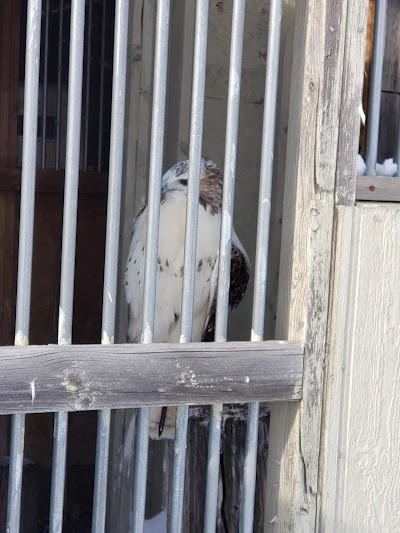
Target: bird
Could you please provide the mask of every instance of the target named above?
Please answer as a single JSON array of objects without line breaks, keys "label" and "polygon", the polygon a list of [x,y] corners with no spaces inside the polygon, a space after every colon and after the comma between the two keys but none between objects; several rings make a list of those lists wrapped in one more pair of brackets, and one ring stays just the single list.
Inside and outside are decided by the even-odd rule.
[{"label": "bird", "polygon": [[[162,343],[176,343],[180,341],[182,291],[183,285],[186,212],[189,172],[189,163],[186,159],[175,164],[163,175],[161,181],[160,212],[153,342]],[[201,160],[195,282],[192,337],[193,342],[214,342],[218,278],[219,253],[222,207],[223,175],[215,162],[202,156]],[[143,205],[134,219],[125,275],[125,289],[128,308],[128,341],[135,343],[142,342],[142,312],[144,285],[145,255],[148,207]],[[229,303],[229,310],[237,307],[243,298],[249,281],[250,262],[244,247],[232,228]],[[150,412],[149,436],[153,439],[174,438],[175,430],[176,408],[168,407],[151,407]]]}]

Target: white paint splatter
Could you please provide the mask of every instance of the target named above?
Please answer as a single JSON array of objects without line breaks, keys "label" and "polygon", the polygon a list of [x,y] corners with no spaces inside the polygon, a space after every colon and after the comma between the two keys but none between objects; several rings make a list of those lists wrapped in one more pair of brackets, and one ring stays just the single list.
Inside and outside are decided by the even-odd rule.
[{"label": "white paint splatter", "polygon": [[254,342],[261,342],[262,340],[262,336],[257,334],[256,333],[252,328],[251,333],[251,341]]},{"label": "white paint splatter", "polygon": [[34,378],[30,383],[30,387],[32,403],[33,405],[33,402],[36,396],[36,391],[35,382],[37,378]]},{"label": "white paint splatter", "polygon": [[101,343],[105,345],[114,344],[114,336],[110,336],[112,337],[110,338],[105,330],[103,330],[102,334],[102,338]]},{"label": "white paint splatter", "polygon": [[28,346],[29,342],[29,341],[28,337],[24,335],[22,331],[18,330],[15,336],[15,345],[18,346],[23,347]]},{"label": "white paint splatter", "polygon": [[278,521],[277,515],[276,514],[269,523],[271,524],[279,522]]},{"label": "white paint splatter", "polygon": [[141,339],[142,344],[146,344],[151,343],[152,339],[152,335],[151,328],[149,323],[146,323],[144,330],[142,334]]},{"label": "white paint splatter", "polygon": [[232,144],[232,149],[231,166],[231,171],[233,175],[235,171],[236,159],[236,145],[234,141]]},{"label": "white paint splatter", "polygon": [[249,383],[250,381],[250,380],[249,376],[246,376],[245,379],[245,383]]},{"label": "white paint splatter", "polygon": [[71,343],[71,337],[67,338],[66,339],[65,320],[66,322],[65,314],[61,307],[59,307],[59,311],[58,338],[58,344],[63,345],[70,345]]},{"label": "white paint splatter", "polygon": [[186,337],[184,336],[186,335],[180,335],[180,343],[186,343],[187,341]]},{"label": "white paint splatter", "polygon": [[233,70],[232,75],[233,75],[232,84],[232,97],[234,98],[238,96],[240,91],[240,83],[239,76],[236,70]]}]

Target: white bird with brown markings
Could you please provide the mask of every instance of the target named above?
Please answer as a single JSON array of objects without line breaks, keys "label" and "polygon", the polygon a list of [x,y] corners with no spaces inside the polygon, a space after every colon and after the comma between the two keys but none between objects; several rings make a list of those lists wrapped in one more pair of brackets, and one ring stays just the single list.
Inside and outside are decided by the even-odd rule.
[{"label": "white bird with brown markings", "polygon": [[[185,229],[188,175],[188,161],[181,161],[165,173],[161,182],[161,196],[154,329],[154,342],[180,342],[181,312],[184,264]],[[202,158],[201,165],[195,283],[192,342],[213,341],[214,337],[218,275],[218,261],[220,237],[223,178],[222,173],[213,161]],[[133,230],[125,276],[125,287],[129,310],[129,319],[128,332],[130,342],[140,342],[141,338],[145,256],[147,224],[147,206],[144,206],[133,221]],[[249,260],[244,248],[233,229],[232,237],[229,303],[230,310],[236,307],[243,298],[249,278]],[[174,438],[176,409],[157,407],[150,410],[150,437],[155,438]]]}]

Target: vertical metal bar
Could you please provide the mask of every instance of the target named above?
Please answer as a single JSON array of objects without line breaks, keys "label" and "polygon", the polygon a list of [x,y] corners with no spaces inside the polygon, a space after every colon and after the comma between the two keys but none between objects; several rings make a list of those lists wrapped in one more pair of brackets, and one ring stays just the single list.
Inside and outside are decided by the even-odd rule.
[{"label": "vertical metal bar", "polygon": [[[85,3],[78,0],[72,0],[71,7],[71,32],[69,62],[69,74],[66,159],[62,249],[59,318],[58,331],[58,343],[64,345],[71,344],[72,338],[73,297],[75,262],[76,234],[78,191],[81,118],[83,58],[84,46],[84,35]],[[52,476],[50,518],[50,533],[61,533],[64,496],[65,474],[68,416],[67,412],[55,413],[54,446],[52,468]]]},{"label": "vertical metal bar", "polygon": [[[125,106],[126,75],[128,28],[129,0],[117,0],[115,15],[113,78],[111,124],[110,149],[110,161],[108,195],[106,240],[103,300],[102,335],[102,344],[113,344],[115,328],[115,309],[117,293],[118,259],[121,195]],[[105,533],[107,483],[110,429],[110,408],[99,412],[98,419],[94,494],[92,520],[92,533]]]},{"label": "vertical metal bar", "polygon": [[100,72],[100,88],[99,111],[99,120],[98,143],[98,154],[97,169],[100,173],[101,169],[102,155],[103,131],[103,116],[104,112],[103,108],[104,96],[104,72],[105,50],[105,32],[106,12],[106,8],[107,0],[103,0],[102,9],[102,19],[101,42],[101,49]]},{"label": "vertical metal bar", "polygon": [[133,484],[132,520],[132,533],[143,533],[145,509],[146,497],[147,466],[148,462],[148,452],[149,440],[148,433],[150,418],[149,408],[145,407],[137,410],[136,429],[135,454]]},{"label": "vertical metal bar", "polygon": [[[225,342],[227,338],[231,253],[231,240],[234,199],[238,126],[239,119],[240,89],[245,11],[245,0],[235,0],[233,5],[228,96],[227,121],[225,145],[224,178],[220,245],[216,320],[215,341],[220,342]],[[209,435],[204,532],[209,533],[216,532],[220,453],[222,404],[212,405],[209,427]]]},{"label": "vertical metal bar", "polygon": [[374,38],[373,43],[370,90],[370,94],[368,112],[366,154],[367,175],[376,176],[376,169],[378,148],[379,132],[380,109],[384,52],[385,46],[387,0],[377,0],[375,6]]},{"label": "vertical metal bar", "polygon": [[92,0],[89,0],[88,12],[87,31],[86,63],[85,98],[84,128],[84,170],[87,170],[88,142],[89,128],[89,115],[90,93],[90,84],[91,50],[92,19]]},{"label": "vertical metal bar", "polygon": [[[196,259],[198,215],[201,161],[206,68],[207,47],[208,15],[209,5],[208,0],[198,0],[196,4],[196,15],[192,99],[190,136],[188,184],[185,237],[184,268],[180,342],[191,342],[192,334]],[[170,519],[170,531],[180,533],[182,529],[185,463],[187,442],[188,406],[184,405],[177,408],[177,419],[172,480],[172,495]]]},{"label": "vertical metal bar", "polygon": [[222,426],[222,416],[223,404],[216,404],[211,406],[211,412],[209,424],[208,455],[207,464],[206,487],[205,513],[204,524],[204,533],[210,533],[215,532],[217,519],[218,495],[220,460],[221,432]]},{"label": "vertical metal bar", "polygon": [[[26,54],[25,72],[23,140],[20,217],[18,268],[15,338],[15,346],[28,346],[29,337],[32,263],[35,187],[37,139],[38,103],[41,19],[41,0],[28,0],[27,11]],[[6,533],[19,533],[23,465],[25,418],[24,414],[20,413],[12,416],[9,480],[6,527]]]},{"label": "vertical metal bar", "polygon": [[59,533],[62,531],[63,519],[64,486],[65,482],[65,471],[67,444],[68,420],[68,415],[65,411],[54,414],[53,449],[51,490],[49,530],[52,533]]},{"label": "vertical metal bar", "polygon": [[[254,288],[251,341],[255,342],[263,340],[264,328],[267,268],[268,270],[268,255],[271,203],[273,163],[278,75],[282,8],[282,0],[271,0],[268,39],[265,89],[260,181],[258,213]],[[243,493],[241,516],[241,533],[249,533],[253,531],[255,487],[256,481],[256,466],[258,435],[259,404],[255,402],[248,405],[247,428],[245,454]]]},{"label": "vertical metal bar", "polygon": [[[159,221],[163,156],[166,92],[167,79],[168,45],[170,8],[170,0],[165,0],[157,5],[155,56],[154,75],[154,89],[152,115],[149,179],[147,232],[146,241],[144,291],[142,326],[142,343],[152,343],[154,336],[154,321],[156,290],[156,274],[158,247]],[[133,501],[132,532],[141,533],[143,529],[145,506],[148,451],[149,408],[139,410],[137,430],[137,438],[135,450],[135,467],[133,487]]]},{"label": "vertical metal bar", "polygon": [[46,165],[46,133],[47,105],[47,91],[48,69],[48,45],[49,23],[49,0],[45,0],[45,41],[43,58],[44,66],[43,82],[42,99],[42,141],[41,164],[41,168],[44,169]]},{"label": "vertical metal bar", "polygon": [[58,47],[57,74],[57,96],[56,119],[56,140],[55,161],[55,165],[57,171],[59,169],[60,161],[60,143],[61,121],[61,93],[62,71],[62,46],[63,24],[63,20],[64,0],[60,0],[60,5],[59,24]]}]

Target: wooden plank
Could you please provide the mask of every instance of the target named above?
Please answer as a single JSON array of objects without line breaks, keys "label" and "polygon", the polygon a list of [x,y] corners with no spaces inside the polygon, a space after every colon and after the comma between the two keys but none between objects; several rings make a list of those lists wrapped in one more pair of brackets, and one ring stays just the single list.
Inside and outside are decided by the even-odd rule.
[{"label": "wooden plank", "polygon": [[364,200],[380,202],[384,201],[389,202],[400,202],[400,178],[359,176],[357,179],[357,187],[356,196],[357,200]]},{"label": "wooden plank", "polygon": [[[276,404],[271,409],[270,443],[267,469],[266,518],[265,532],[315,531],[318,511],[320,444],[323,401],[325,358],[332,251],[334,232],[336,174],[338,159],[345,147],[346,159],[353,150],[353,166],[356,156],[353,144],[354,137],[358,137],[359,124],[339,113],[347,86],[352,88],[352,101],[358,84],[360,99],[362,79],[361,69],[352,68],[352,63],[363,57],[368,0],[349,1],[311,0],[296,3],[296,20],[286,174],[280,279],[278,298],[277,337],[305,342],[303,393],[302,404]],[[355,184],[343,181],[339,198],[350,197]],[[345,138],[340,135],[342,128],[348,128]],[[357,113],[358,104],[351,113]],[[346,147],[346,138],[352,143]]]},{"label": "wooden plank", "polygon": [[[89,171],[80,171],[79,176],[79,194],[102,195],[106,195],[108,186],[108,174],[103,172]],[[65,170],[38,170],[36,174],[36,191],[46,193],[64,193],[64,184]],[[12,168],[0,168],[0,191],[14,191],[19,192],[21,188],[21,170]]]},{"label": "wooden plank", "polygon": [[400,278],[398,274],[400,259],[400,206],[391,204],[375,206],[360,204],[353,208],[338,208],[340,230],[337,247],[332,316],[330,323],[329,359],[324,451],[324,483],[321,490],[322,500],[320,532],[338,533],[345,531],[398,531],[400,523],[399,494],[400,464],[400,373]]},{"label": "wooden plank", "polygon": [[342,86],[340,104],[338,148],[337,146],[335,197],[336,205],[354,205],[356,194],[356,155],[359,150],[359,143],[360,117],[358,111],[361,104],[364,76],[364,62],[359,59],[364,57],[366,46],[366,27],[371,7],[367,0],[359,0],[348,7],[347,19],[348,29],[346,33],[343,60]]},{"label": "wooden plank", "polygon": [[146,405],[206,404],[224,402],[298,400],[301,396],[303,352],[300,344],[275,341],[268,341],[254,346],[248,342],[222,343],[194,343],[189,345],[163,344],[146,345],[130,344],[109,346],[95,345],[4,347],[0,348],[0,415],[17,411],[34,412],[136,407]]}]

